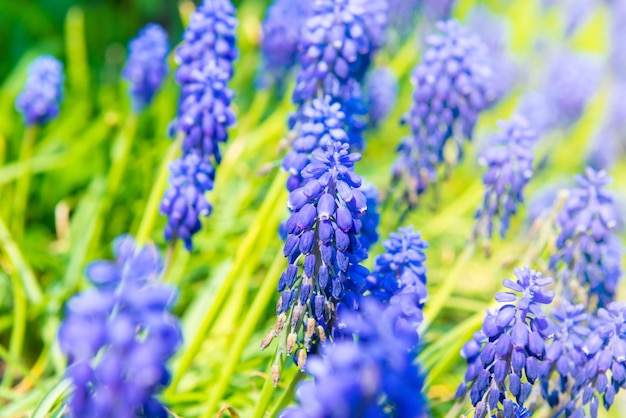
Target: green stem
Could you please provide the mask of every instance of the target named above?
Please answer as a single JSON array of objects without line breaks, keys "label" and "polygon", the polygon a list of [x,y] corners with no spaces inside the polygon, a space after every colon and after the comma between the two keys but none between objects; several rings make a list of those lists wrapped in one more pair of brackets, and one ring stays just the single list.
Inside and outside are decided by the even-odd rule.
[{"label": "green stem", "polygon": [[141,223],[138,230],[136,237],[137,244],[141,246],[147,241],[154,227],[158,214],[158,209],[160,201],[167,186],[169,169],[169,164],[175,157],[179,151],[183,136],[179,136],[176,141],[172,142],[168,149],[164,159],[160,165],[157,177],[151,190]]},{"label": "green stem", "polygon": [[272,297],[276,292],[276,279],[280,274],[285,259],[281,249],[275,258],[244,320],[242,327],[237,331],[235,340],[232,346],[227,351],[229,354],[223,367],[216,386],[211,391],[211,396],[208,402],[208,406],[203,416],[208,418],[216,408],[227,388],[239,362],[248,341],[262,317],[265,310]]},{"label": "green stem", "polygon": [[24,289],[29,301],[35,305],[40,305],[43,300],[43,293],[32,270],[23,256],[18,246],[13,239],[3,219],[0,216],[0,246],[7,256],[16,270],[22,282],[23,289]]},{"label": "green stem", "polygon": [[[16,271],[10,275],[13,289],[13,325],[10,338],[9,349],[9,356],[15,359],[20,359],[24,341],[26,326],[26,316],[27,302],[21,282],[16,276]],[[7,366],[2,379],[2,387],[7,388],[12,386],[15,371],[15,367],[8,361]]]},{"label": "green stem", "polygon": [[37,406],[32,416],[34,418],[44,418],[48,416],[50,411],[57,401],[62,398],[65,394],[71,390],[71,381],[68,379],[63,379],[53,386],[51,389],[44,397]]},{"label": "green stem", "polygon": [[261,394],[253,414],[253,418],[263,418],[274,394],[276,390],[276,388],[273,383],[272,373],[271,372],[272,368],[278,360],[280,362],[279,366],[281,369],[284,364],[284,358],[280,351],[280,347],[277,346],[275,354],[271,362],[267,368],[266,378],[262,388]]},{"label": "green stem", "polygon": [[243,243],[236,255],[233,265],[220,287],[209,309],[204,316],[188,348],[184,353],[176,370],[172,383],[166,392],[166,396],[175,392],[177,386],[199,350],[205,337],[210,330],[235,280],[246,263],[251,263],[250,257],[259,256],[256,246],[258,238],[263,228],[267,226],[267,221],[273,211],[276,212],[275,203],[285,201],[280,197],[284,192],[285,175],[281,172],[277,174],[258,213],[256,220],[244,238]]},{"label": "green stem", "polygon": [[24,164],[24,170],[21,175],[17,180],[12,213],[14,235],[17,239],[21,238],[23,234],[27,208],[28,197],[30,186],[31,174],[32,156],[34,144],[39,130],[37,126],[26,127],[20,150],[19,162]]},{"label": "green stem", "polygon": [[271,410],[269,417],[272,418],[276,417],[294,398],[295,389],[298,383],[305,378],[306,374],[302,372],[298,372],[293,378],[288,387],[279,399],[275,406]]}]

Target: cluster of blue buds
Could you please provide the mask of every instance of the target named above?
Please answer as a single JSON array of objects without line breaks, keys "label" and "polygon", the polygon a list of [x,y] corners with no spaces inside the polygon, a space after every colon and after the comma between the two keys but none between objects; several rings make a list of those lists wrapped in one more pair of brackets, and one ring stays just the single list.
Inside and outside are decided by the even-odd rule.
[{"label": "cluster of blue buds", "polygon": [[370,123],[375,126],[385,119],[389,115],[396,103],[398,92],[398,81],[394,73],[388,68],[382,67],[371,70],[366,77],[365,90],[364,95],[368,111],[369,119]]},{"label": "cluster of blue buds", "polygon": [[157,24],[151,23],[142,29],[136,38],[130,42],[128,59],[122,73],[123,77],[128,80],[133,112],[139,113],[148,106],[161,85],[168,72],[168,68],[166,60],[169,48],[167,32]]},{"label": "cluster of blue buds", "polygon": [[180,65],[176,72],[176,81],[182,86],[178,117],[173,126],[183,137],[183,155],[178,164],[172,164],[171,187],[166,193],[161,206],[161,212],[169,217],[165,233],[165,239],[183,238],[188,249],[192,249],[192,236],[201,229],[200,216],[209,216],[210,208],[203,194],[212,189],[215,170],[221,159],[219,144],[228,141],[228,128],[234,125],[236,117],[230,105],[235,93],[226,86],[233,74],[233,63],[238,53],[235,44],[236,19],[235,10],[230,0],[205,0],[190,17],[190,21],[184,35],[184,42],[176,51],[176,60]]},{"label": "cluster of blue buds", "polygon": [[263,58],[262,78],[272,82],[278,82],[296,65],[298,58],[298,47],[304,25],[311,12],[312,2],[296,0],[276,0],[268,9],[262,25],[262,31],[261,50]]},{"label": "cluster of blue buds", "polygon": [[385,252],[376,258],[373,272],[368,278],[368,287],[373,297],[384,303],[402,305],[405,318],[408,322],[413,324],[415,329],[423,320],[422,310],[427,297],[426,279],[426,270],[425,263],[426,259],[425,250],[428,246],[427,242],[422,239],[419,232],[413,231],[413,227],[402,227],[396,232],[392,232],[387,240],[383,241]]},{"label": "cluster of blue buds", "polygon": [[596,171],[588,167],[584,176],[576,176],[578,187],[572,189],[564,207],[558,215],[557,223],[560,230],[556,243],[556,251],[550,259],[550,268],[557,272],[557,276],[564,286],[563,295],[567,300],[584,302],[590,307],[595,304],[603,306],[614,300],[617,284],[622,275],[621,266],[622,250],[620,242],[615,233],[617,225],[616,211],[612,194],[604,189],[612,180],[605,171]]},{"label": "cluster of blue buds", "polygon": [[67,315],[60,328],[59,339],[61,348],[68,357],[69,363],[67,374],[74,387],[70,403],[70,415],[74,417],[168,417],[167,411],[154,396],[169,383],[170,375],[166,368],[167,361],[176,351],[181,343],[181,333],[177,319],[169,311],[176,297],[176,289],[157,280],[162,267],[160,255],[154,246],[139,248],[130,236],[122,236],[115,239],[114,248],[116,262],[96,261],[88,266],[86,275],[95,288],[87,290],[75,296],[67,303]]},{"label": "cluster of blue buds", "polygon": [[[487,56],[485,47],[478,37],[469,33],[454,19],[437,23],[440,34],[430,35],[427,40],[427,49],[420,64],[413,70],[412,81],[415,87],[411,109],[404,119],[411,127],[412,135],[404,139],[398,149],[399,155],[393,169],[394,183],[407,185],[409,194],[422,194],[429,184],[435,182],[438,178],[437,168],[444,163],[452,165],[462,158],[462,150],[464,139],[471,140],[479,114],[497,99],[492,80],[493,73]],[[456,146],[455,161],[448,161],[444,152],[453,142]]]},{"label": "cluster of blue buds", "polygon": [[63,85],[64,81],[63,66],[61,62],[52,56],[40,56],[29,65],[27,79],[24,88],[16,100],[16,107],[23,117],[27,126],[42,125],[53,119],[58,115],[63,94]]},{"label": "cluster of blue buds", "polygon": [[496,300],[504,304],[494,313],[488,313],[481,329],[463,348],[461,354],[469,362],[464,382],[457,389],[457,398],[465,398],[468,388],[472,405],[475,407],[474,417],[482,418],[500,413],[506,418],[512,418],[525,413],[524,409],[536,380],[541,376],[542,362],[546,354],[546,343],[552,329],[551,324],[540,305],[550,304],[554,298],[554,292],[547,289],[554,281],[550,278],[545,278],[539,273],[527,267],[515,270],[516,281],[505,279],[502,284],[512,291],[500,292],[496,295]]},{"label": "cluster of blue buds", "polygon": [[416,330],[407,330],[402,327],[401,310],[394,306],[385,306],[372,299],[367,298],[363,302],[360,312],[351,312],[344,317],[347,331],[358,335],[358,342],[342,341],[323,350],[323,356],[313,356],[307,366],[307,370],[316,380],[301,383],[296,392],[299,405],[283,411],[280,416],[284,418],[351,417],[361,418],[406,417],[423,418],[427,416],[427,405],[423,395],[423,378],[418,367],[414,362],[414,353]]},{"label": "cluster of blue buds", "polygon": [[493,236],[493,230],[494,218],[500,218],[500,236],[504,237],[510,225],[510,218],[517,213],[517,205],[524,202],[523,191],[533,173],[533,149],[537,139],[536,133],[523,118],[513,118],[510,122],[500,121],[499,126],[501,131],[491,138],[479,160],[482,166],[486,166],[487,170],[483,176],[483,182],[485,186],[485,193],[482,205],[475,214],[477,221],[474,231],[474,236],[481,236],[488,240]]}]

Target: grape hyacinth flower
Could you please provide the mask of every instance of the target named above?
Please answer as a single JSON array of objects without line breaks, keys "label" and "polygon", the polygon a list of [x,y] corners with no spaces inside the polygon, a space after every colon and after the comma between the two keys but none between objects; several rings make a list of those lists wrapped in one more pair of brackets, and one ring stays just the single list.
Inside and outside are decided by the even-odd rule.
[{"label": "grape hyacinth flower", "polygon": [[[365,196],[359,189],[363,181],[354,171],[354,164],[362,157],[356,153],[349,154],[347,144],[330,141],[325,145],[314,150],[311,156],[311,161],[302,171],[302,186],[292,191],[289,196],[288,204],[291,214],[285,226],[288,234],[284,247],[284,254],[290,264],[279,280],[278,289],[282,294],[277,304],[277,323],[260,345],[262,349],[268,346],[274,337],[280,334],[285,326],[287,334],[287,355],[297,349],[298,364],[301,369],[305,367],[307,352],[312,351],[318,340],[322,345],[330,338],[334,338],[334,329],[340,304],[350,310],[358,305],[358,297],[365,289],[368,270],[360,264],[367,256],[358,238],[363,225],[360,219],[367,209]],[[305,330],[300,334],[301,326]]]},{"label": "grape hyacinth flower", "polygon": [[480,164],[488,168],[482,179],[485,186],[485,193],[482,205],[475,214],[477,221],[474,231],[474,237],[481,236],[488,240],[493,236],[493,230],[494,218],[499,218],[500,224],[500,235],[503,239],[510,225],[510,218],[517,213],[517,205],[524,202],[523,192],[533,173],[533,149],[537,139],[536,133],[523,118],[514,117],[511,121],[499,121],[500,132],[496,134],[490,139],[486,149],[479,159]]},{"label": "grape hyacinth flower", "polygon": [[428,243],[422,239],[420,233],[413,231],[413,227],[402,227],[396,232],[392,232],[387,240],[383,241],[385,252],[376,258],[373,272],[368,278],[368,287],[372,296],[383,303],[398,304],[403,307],[406,320],[414,324],[420,324],[423,320],[422,312],[427,296],[426,279],[426,268],[424,264],[426,260],[425,251],[428,247]]},{"label": "grape hyacinth flower", "polygon": [[303,27],[310,14],[312,3],[298,0],[275,0],[273,4],[267,9],[267,13],[262,25],[261,51],[263,59],[263,69],[264,77],[279,83],[296,64],[298,57],[298,46],[300,42]]},{"label": "grape hyacinth flower", "polygon": [[464,398],[469,389],[470,398],[477,418],[483,418],[499,412],[506,418],[510,418],[526,404],[535,381],[540,377],[541,363],[546,354],[545,346],[551,329],[550,323],[540,305],[550,304],[554,298],[554,292],[546,289],[554,282],[551,278],[545,278],[539,273],[526,267],[522,269],[515,269],[516,282],[505,278],[502,285],[511,291],[499,292],[496,296],[496,300],[504,304],[494,313],[488,312],[481,330],[474,335],[473,339],[466,343],[461,352],[462,356],[467,359],[468,365],[464,381],[457,390],[457,398]]},{"label": "grape hyacinth flower", "polygon": [[556,251],[550,259],[550,268],[558,273],[558,278],[563,282],[565,298],[572,301],[579,300],[589,305],[597,299],[598,306],[604,306],[614,299],[617,282],[621,276],[621,257],[622,249],[615,231],[617,224],[616,214],[612,194],[604,189],[612,180],[605,171],[596,171],[591,168],[587,168],[584,176],[578,175],[574,178],[579,186],[572,189],[564,207],[558,215],[557,224],[560,231],[556,243]]},{"label": "grape hyacinth flower", "polygon": [[74,387],[70,402],[70,417],[168,417],[167,411],[154,396],[170,382],[166,364],[181,344],[181,331],[177,320],[169,311],[176,297],[176,289],[157,280],[162,267],[161,259],[156,247],[149,245],[140,249],[130,236],[120,236],[113,242],[116,262],[98,261],[91,263],[87,268],[86,275],[95,288],[86,290],[75,296],[69,301],[66,309],[67,315],[60,328],[59,337],[60,347],[68,357],[67,375]]},{"label": "grape hyacinth flower", "polygon": [[476,122],[480,113],[494,102],[496,97],[492,87],[492,72],[484,45],[478,37],[469,33],[454,20],[448,20],[437,23],[440,34],[432,35],[427,39],[427,48],[422,61],[413,71],[412,82],[415,86],[411,110],[405,117],[405,122],[411,126],[412,135],[403,140],[398,149],[400,155],[393,168],[394,182],[409,185],[409,193],[421,194],[426,190],[427,186],[438,179],[437,167],[445,163],[455,164],[445,157],[444,150],[453,143],[457,145],[454,160],[459,161],[462,157],[462,147],[465,138],[471,140]]},{"label": "grape hyacinth flower", "polygon": [[148,106],[161,85],[168,72],[167,57],[169,48],[167,32],[158,24],[150,23],[143,28],[135,39],[130,42],[128,59],[122,74],[129,83],[129,90],[133,111],[138,113]]},{"label": "grape hyacinth flower", "polygon": [[187,250],[192,251],[192,236],[201,229],[200,216],[208,217],[213,209],[204,194],[213,189],[214,184],[215,172],[213,165],[204,157],[196,153],[190,153],[170,164],[170,174],[169,181],[170,185],[161,202],[160,209],[161,213],[167,216],[168,220],[165,230],[165,240],[170,241],[177,237],[183,241]]},{"label": "grape hyacinth flower", "polygon": [[63,64],[54,57],[45,55],[39,57],[29,65],[27,79],[24,87],[22,91],[16,99],[16,107],[22,115],[27,126],[42,125],[54,119],[59,113],[61,101],[63,97],[63,85],[64,81]]},{"label": "grape hyacinth flower", "polygon": [[424,381],[419,369],[414,362],[415,355],[414,348],[416,331],[403,329],[400,310],[393,306],[385,306],[371,299],[364,301],[360,312],[351,312],[346,318],[347,330],[359,336],[358,342],[342,341],[323,350],[323,355],[313,356],[307,366],[307,372],[313,376],[315,380],[301,383],[295,393],[300,405],[284,410],[279,416],[283,418],[316,418],[320,417],[353,418],[403,417],[422,418],[427,417],[427,407],[423,392]]},{"label": "grape hyacinth flower", "polygon": [[396,102],[398,93],[398,81],[395,75],[389,68],[383,67],[374,69],[368,73],[365,85],[365,99],[368,110],[369,119],[372,125],[376,126],[390,114]]},{"label": "grape hyacinth flower", "polygon": [[362,246],[367,253],[373,245],[378,242],[379,236],[377,229],[380,223],[380,219],[381,215],[379,211],[379,205],[380,201],[378,189],[374,185],[364,182],[360,189],[366,199],[367,211],[360,218],[362,225],[360,240]]}]

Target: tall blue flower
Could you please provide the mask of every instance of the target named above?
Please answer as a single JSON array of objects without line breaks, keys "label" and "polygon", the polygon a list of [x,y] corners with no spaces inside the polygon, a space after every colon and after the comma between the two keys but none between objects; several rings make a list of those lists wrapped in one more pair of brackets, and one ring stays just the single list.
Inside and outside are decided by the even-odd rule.
[{"label": "tall blue flower", "polygon": [[[288,204],[291,214],[285,226],[288,234],[284,247],[284,254],[290,264],[280,278],[278,288],[282,295],[277,304],[278,321],[275,329],[270,331],[261,346],[265,348],[282,330],[288,316],[291,320],[286,325],[288,336],[287,354],[298,348],[298,364],[303,370],[307,351],[311,351],[314,343],[334,337],[334,327],[339,306],[356,307],[358,297],[365,289],[368,270],[359,264],[367,256],[359,240],[362,224],[360,219],[367,209],[365,196],[359,189],[363,180],[354,172],[354,163],[360,160],[360,154],[348,152],[348,145],[330,141],[325,145],[314,150],[311,156],[311,161],[302,171],[303,185],[290,193]],[[302,334],[297,334],[303,325],[305,329]]]},{"label": "tall blue flower", "polygon": [[552,278],[543,278],[541,274],[526,267],[515,271],[516,281],[505,279],[502,285],[511,290],[496,294],[496,300],[504,304],[494,313],[487,313],[482,329],[462,349],[462,356],[468,360],[468,368],[465,375],[465,382],[461,384],[457,391],[457,398],[464,398],[469,388],[470,398],[477,417],[485,417],[488,412],[494,413],[499,410],[506,418],[514,418],[516,409],[523,408],[531,393],[532,388],[541,371],[541,362],[546,354],[545,344],[551,330],[550,322],[540,306],[550,304],[554,297],[554,292],[546,289],[553,283]]},{"label": "tall blue flower", "polygon": [[425,251],[429,244],[422,239],[420,233],[413,231],[413,227],[402,227],[396,232],[392,232],[387,240],[383,241],[385,252],[376,258],[373,272],[368,278],[368,287],[373,297],[382,302],[401,305],[405,316],[410,323],[421,323],[423,319],[422,310],[427,297],[425,257]]},{"label": "tall blue flower", "polygon": [[179,324],[169,311],[176,296],[176,289],[157,280],[162,264],[157,249],[153,246],[138,248],[131,236],[120,236],[114,243],[116,262],[96,261],[88,266],[86,275],[95,288],[84,291],[71,299],[66,308],[67,315],[60,328],[59,339],[61,348],[68,357],[69,363],[67,374],[74,386],[70,402],[70,416],[77,417],[168,417],[167,411],[154,396],[169,383],[169,373],[166,368],[166,363],[182,343]]},{"label": "tall blue flower", "polygon": [[129,83],[129,89],[133,110],[138,113],[148,106],[161,85],[168,72],[168,67],[166,61],[169,47],[167,33],[159,24],[150,23],[143,28],[135,39],[130,42],[128,59],[122,74]]},{"label": "tall blue flower", "polygon": [[[454,20],[449,20],[437,23],[440,34],[432,35],[427,39],[427,49],[420,64],[413,70],[412,81],[415,87],[413,95],[413,104],[409,113],[405,117],[405,121],[411,126],[412,135],[404,139],[398,149],[400,155],[393,168],[395,181],[409,186],[408,192],[420,194],[426,190],[427,186],[438,179],[437,168],[445,163],[452,164],[461,159],[464,139],[471,139],[479,114],[496,100],[496,94],[492,87],[492,72],[484,45],[477,37],[469,33]],[[455,144],[456,152],[455,161],[447,161],[443,151],[453,143]]]},{"label": "tall blue flower", "polygon": [[481,165],[487,166],[487,170],[483,176],[483,182],[485,186],[485,193],[482,205],[475,214],[477,221],[474,231],[475,236],[480,235],[488,239],[492,237],[494,218],[500,218],[500,236],[504,237],[510,225],[510,218],[517,213],[517,206],[524,201],[523,191],[533,173],[533,149],[537,139],[536,133],[523,118],[513,118],[510,122],[500,121],[499,126],[501,131],[493,136],[479,159]]},{"label": "tall blue flower", "polygon": [[40,56],[29,65],[27,79],[24,88],[16,100],[16,107],[23,117],[27,126],[38,125],[43,125],[56,117],[59,113],[60,104],[63,97],[63,85],[64,81],[63,66],[61,62],[52,56]]},{"label": "tall blue flower", "polygon": [[564,293],[566,298],[583,302],[597,302],[600,306],[605,305],[614,299],[617,283],[621,275],[621,261],[622,247],[614,232],[617,226],[617,221],[612,194],[604,189],[612,181],[606,172],[587,168],[584,176],[576,176],[577,187],[570,190],[570,194],[557,219],[557,224],[560,230],[556,243],[556,251],[551,257],[550,268],[556,271],[565,288]]},{"label": "tall blue flower", "polygon": [[364,94],[368,110],[369,120],[373,125],[377,125],[389,115],[396,103],[398,92],[398,82],[396,76],[389,68],[383,67],[376,68],[369,72],[366,79],[365,90]]},{"label": "tall blue flower", "polygon": [[213,189],[215,173],[214,167],[207,158],[195,153],[190,153],[170,164],[170,176],[169,181],[170,185],[161,202],[160,209],[161,213],[167,216],[168,220],[165,230],[165,239],[169,241],[175,238],[183,240],[187,249],[191,252],[192,246],[192,236],[201,229],[200,216],[208,217],[213,209],[205,196],[206,192]]},{"label": "tall blue flower", "polygon": [[345,318],[347,330],[358,335],[358,342],[344,341],[325,348],[322,356],[313,356],[307,366],[307,371],[316,379],[299,384],[296,394],[299,406],[286,409],[279,415],[284,418],[316,418],[321,417],[352,418],[407,417],[422,418],[427,416],[427,407],[423,392],[423,378],[418,367],[414,362],[414,338],[406,335],[403,329],[398,329],[399,323],[400,311],[392,306],[384,306],[371,299],[365,301],[359,313],[353,312]]},{"label": "tall blue flower", "polygon": [[262,31],[261,50],[264,63],[262,71],[267,74],[262,74],[262,78],[268,78],[273,82],[280,82],[295,65],[298,57],[298,46],[300,42],[303,27],[310,14],[312,6],[311,2],[296,0],[275,0],[273,4],[267,9],[267,13],[262,25]]}]

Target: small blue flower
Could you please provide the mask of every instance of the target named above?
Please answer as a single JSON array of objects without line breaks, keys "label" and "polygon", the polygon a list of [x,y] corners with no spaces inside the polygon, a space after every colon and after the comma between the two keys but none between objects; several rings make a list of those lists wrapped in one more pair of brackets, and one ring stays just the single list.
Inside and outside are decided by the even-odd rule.
[{"label": "small blue flower", "polygon": [[474,416],[485,417],[488,411],[501,411],[504,417],[511,418],[521,411],[528,399],[534,384],[541,374],[541,362],[546,354],[546,340],[550,337],[551,325],[540,305],[550,304],[554,298],[554,292],[546,289],[554,282],[551,278],[543,278],[540,273],[526,268],[515,270],[516,281],[505,279],[502,285],[511,290],[496,294],[496,300],[504,304],[494,313],[487,313],[482,329],[463,348],[461,354],[468,362],[468,368],[465,375],[465,382],[461,384],[457,391],[457,398],[463,398],[469,389],[471,401],[476,410]]},{"label": "small blue flower", "polygon": [[212,207],[205,197],[205,193],[213,189],[215,172],[213,165],[205,158],[195,153],[190,153],[170,164],[170,185],[161,202],[160,209],[161,213],[167,216],[168,220],[165,230],[165,239],[169,241],[175,238],[183,240],[187,249],[191,252],[192,246],[192,237],[201,229],[200,216],[208,217],[211,213]]},{"label": "small blue flower", "polygon": [[524,201],[523,191],[533,173],[533,149],[537,140],[537,134],[523,118],[513,118],[510,122],[500,121],[499,126],[502,131],[493,136],[479,159],[481,165],[486,166],[487,170],[483,176],[483,182],[485,186],[485,193],[482,205],[475,214],[477,221],[474,231],[475,236],[480,235],[488,239],[492,237],[494,218],[500,218],[500,235],[503,239],[510,225],[510,218],[517,213],[517,206]]},{"label": "small blue flower", "polygon": [[394,73],[389,69],[384,67],[374,69],[368,73],[366,80],[364,94],[368,111],[369,118],[372,125],[377,125],[389,115],[396,103],[398,92],[398,82]]},{"label": "small blue flower", "polygon": [[130,42],[128,59],[122,74],[129,83],[129,90],[131,98],[133,111],[138,113],[148,106],[161,85],[168,72],[166,59],[169,47],[167,34],[163,28],[157,24],[150,23],[141,30],[136,38]]},{"label": "small blue flower", "polygon": [[138,248],[131,236],[121,236],[113,243],[117,262],[97,261],[88,266],[86,275],[95,288],[86,290],[75,296],[67,303],[66,315],[59,332],[60,347],[68,357],[69,363],[67,374],[75,387],[70,402],[70,417],[168,417],[167,411],[155,397],[169,382],[169,373],[165,366],[181,344],[181,332],[177,319],[169,312],[176,297],[176,289],[157,280],[163,263],[154,245]]},{"label": "small blue flower", "polygon": [[29,65],[27,79],[24,88],[16,100],[16,107],[23,117],[26,125],[30,126],[35,125],[42,125],[57,117],[59,113],[60,104],[63,97],[63,85],[64,81],[63,66],[61,62],[52,56],[40,56]]},{"label": "small blue flower", "polygon": [[[405,117],[405,122],[411,126],[412,135],[404,139],[398,149],[400,155],[393,168],[395,182],[404,184],[409,188],[408,192],[419,194],[423,193],[429,184],[435,182],[438,177],[437,168],[445,163],[451,165],[462,158],[462,148],[464,139],[471,140],[479,114],[496,100],[496,93],[493,87],[493,74],[484,45],[479,38],[469,33],[454,20],[448,20],[437,23],[440,34],[431,35],[427,40],[427,47],[421,63],[414,69],[411,82],[415,85],[411,110]],[[447,161],[444,157],[444,150],[449,143],[456,143],[456,161]]]}]

